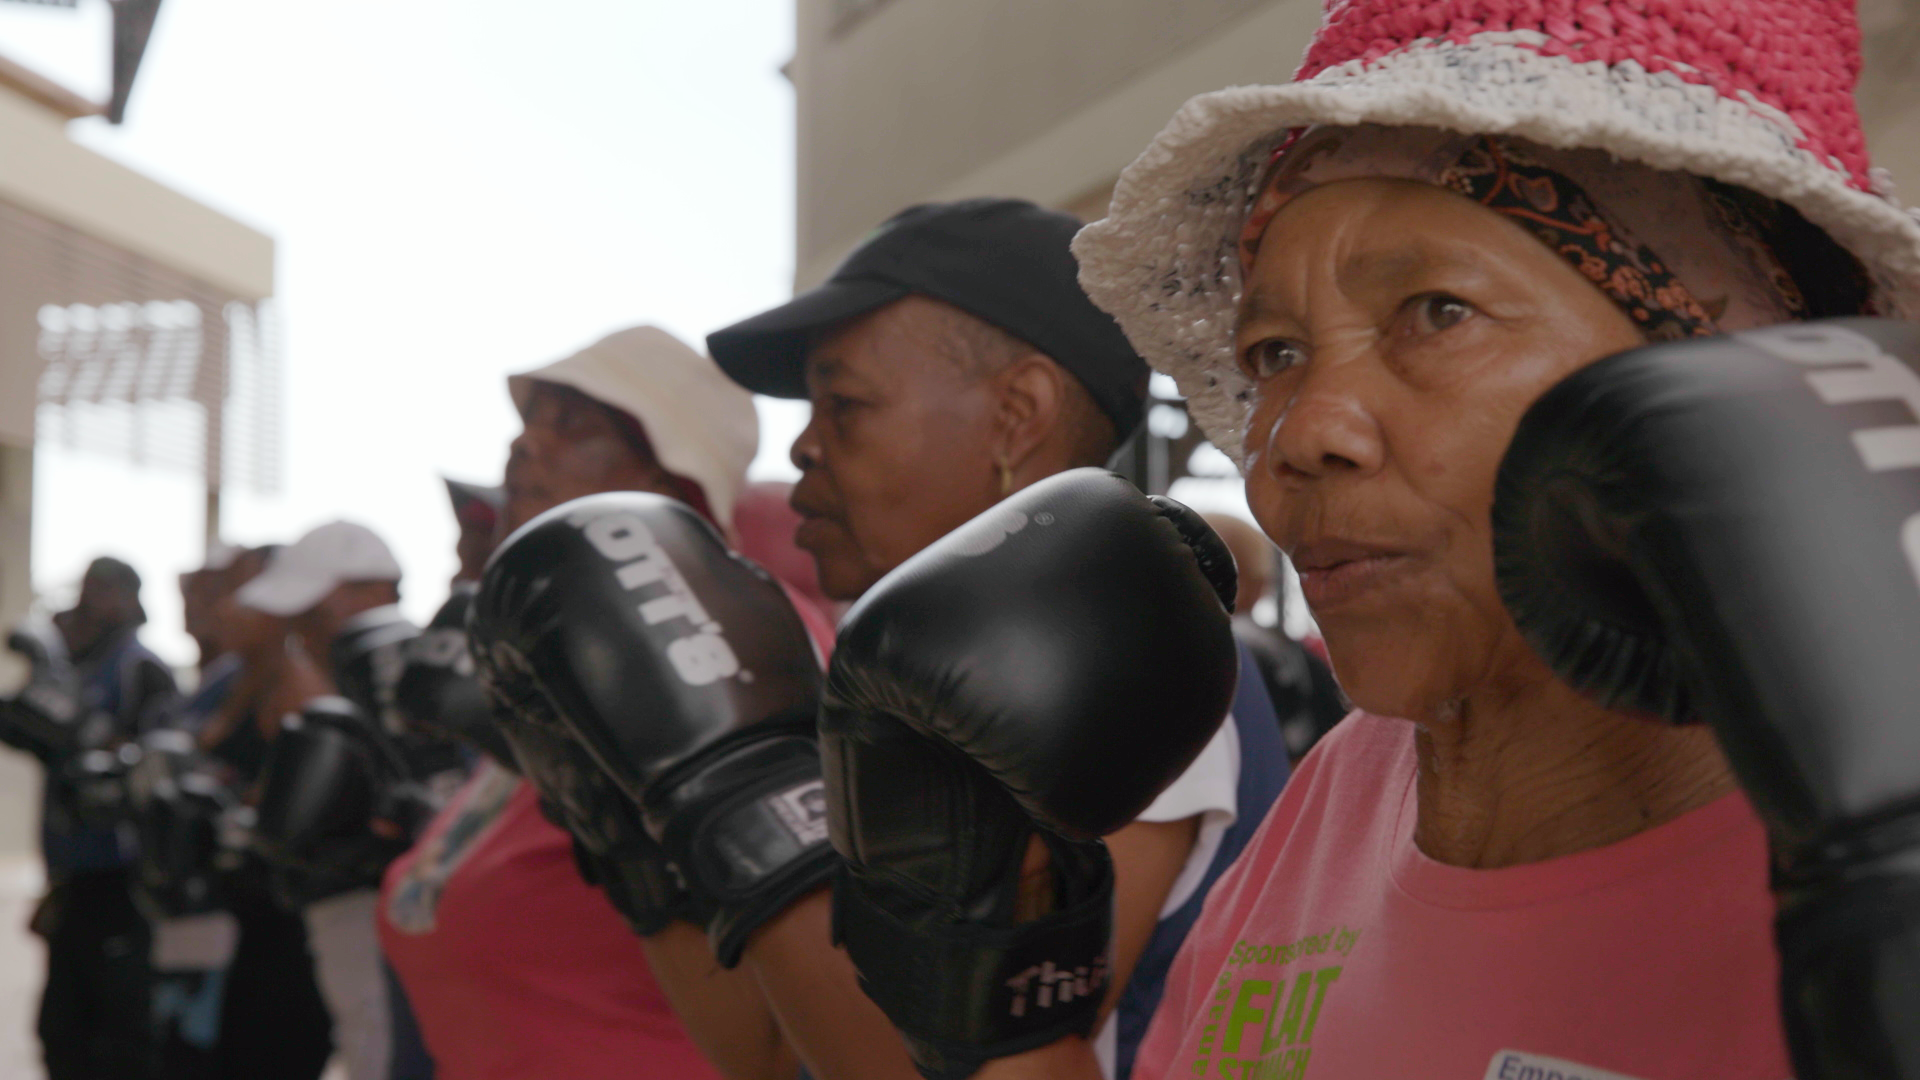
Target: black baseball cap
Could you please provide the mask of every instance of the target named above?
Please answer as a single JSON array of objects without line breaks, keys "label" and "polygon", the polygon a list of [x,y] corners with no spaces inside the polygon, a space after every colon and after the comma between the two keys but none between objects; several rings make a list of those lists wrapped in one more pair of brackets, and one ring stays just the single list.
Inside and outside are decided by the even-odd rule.
[{"label": "black baseball cap", "polygon": [[804,366],[810,337],[818,331],[915,293],[942,300],[1015,336],[1054,360],[1079,380],[1124,441],[1142,419],[1148,369],[1110,315],[1097,308],[1081,289],[1070,242],[1082,224],[1070,215],[1014,199],[982,198],[910,207],[885,222],[839,265],[828,281],[781,306],[712,333],[706,340],[711,355],[730,377],[751,391],[776,397],[805,398]]}]

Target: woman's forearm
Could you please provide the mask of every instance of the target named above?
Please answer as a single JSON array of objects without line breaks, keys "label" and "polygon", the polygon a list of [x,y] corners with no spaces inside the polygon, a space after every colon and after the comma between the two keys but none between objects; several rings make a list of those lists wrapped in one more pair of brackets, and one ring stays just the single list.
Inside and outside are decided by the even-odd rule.
[{"label": "woman's forearm", "polygon": [[822,889],[794,904],[760,929],[747,948],[745,965],[752,969],[789,1040],[815,1080],[919,1080],[902,1039],[885,1015],[859,987],[856,971],[844,952],[831,944],[831,891]]},{"label": "woman's forearm", "polygon": [[791,1080],[797,1074],[797,1058],[787,1044],[753,975],[743,967],[729,970],[718,965],[706,933],[686,922],[674,922],[662,931],[642,939],[652,973],[669,998],[681,1022],[707,1059],[729,1080]]},{"label": "woman's forearm", "polygon": [[1091,1044],[1083,1038],[1069,1037],[1025,1053],[991,1061],[976,1074],[973,1080],[1104,1080]]}]

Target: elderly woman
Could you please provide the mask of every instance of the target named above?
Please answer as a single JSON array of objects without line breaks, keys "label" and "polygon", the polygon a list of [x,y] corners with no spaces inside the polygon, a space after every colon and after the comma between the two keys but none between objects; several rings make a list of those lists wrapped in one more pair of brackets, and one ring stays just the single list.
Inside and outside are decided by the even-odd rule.
[{"label": "elderly woman", "polygon": [[[1601,709],[1559,683],[1519,637],[1496,592],[1488,524],[1495,471],[1523,409],[1556,381],[1600,357],[1639,345],[1827,315],[1920,311],[1920,225],[1873,191],[1851,95],[1857,37],[1850,3],[1505,4],[1334,3],[1295,85],[1228,90],[1191,102],[1120,180],[1111,216],[1079,236],[1083,283],[1155,366],[1176,376],[1215,442],[1240,458],[1260,525],[1295,561],[1342,686],[1359,709],[1311,754],[1188,938],[1141,1053],[1136,1077],[1786,1077],[1790,1071],[1780,1025],[1765,834],[1710,733]],[[993,1064],[982,1076],[1092,1077],[1084,1047],[1073,1039]]]},{"label": "elderly woman", "polygon": [[[677,1013],[739,1012],[742,983],[710,968],[678,979],[661,970],[603,892],[588,886],[569,835],[545,819],[536,790],[501,763],[486,762],[386,873],[380,909],[381,946],[410,999],[439,1080],[520,1080],[532,1077],[603,1078],[656,1077],[695,1080],[721,1075],[690,1036]],[[502,536],[560,503],[600,491],[648,491],[678,498],[724,529],[758,441],[752,401],[704,357],[658,327],[623,329],[564,359],[507,379],[524,428],[510,446],[500,518]],[[733,1027],[733,1041],[712,1056],[722,1066],[757,1068],[780,1048],[776,1035],[748,1019]],[[690,936],[704,949],[704,936],[690,926],[669,931]]]}]

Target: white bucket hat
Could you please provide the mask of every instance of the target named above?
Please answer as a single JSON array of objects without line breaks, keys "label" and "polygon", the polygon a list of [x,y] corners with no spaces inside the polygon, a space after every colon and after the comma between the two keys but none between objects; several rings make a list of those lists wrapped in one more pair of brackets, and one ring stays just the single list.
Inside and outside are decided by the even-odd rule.
[{"label": "white bucket hat", "polygon": [[1458,4],[1445,0],[1329,0],[1327,13],[1293,84],[1229,88],[1190,100],[1120,178],[1109,215],[1075,238],[1083,286],[1155,368],[1173,376],[1212,442],[1239,460],[1251,389],[1233,361],[1233,328],[1242,285],[1237,247],[1243,222],[1272,154],[1293,131],[1318,125],[1396,125],[1523,138],[1547,147],[1603,149],[1619,158],[1728,183],[1786,203],[1856,256],[1869,276],[1878,314],[1920,318],[1920,221],[1894,201],[1885,173],[1870,169],[1852,94],[1859,69],[1859,34],[1852,0],[1673,0],[1657,5],[1631,0],[1587,0],[1573,4]]},{"label": "white bucket hat", "polygon": [[658,327],[640,326],[619,331],[570,356],[540,368],[508,377],[509,392],[523,415],[536,381],[568,386],[639,421],[664,469],[698,484],[722,529],[731,528],[733,504],[745,482],[746,469],[758,449],[758,421],[751,394],[733,382],[714,362]]}]

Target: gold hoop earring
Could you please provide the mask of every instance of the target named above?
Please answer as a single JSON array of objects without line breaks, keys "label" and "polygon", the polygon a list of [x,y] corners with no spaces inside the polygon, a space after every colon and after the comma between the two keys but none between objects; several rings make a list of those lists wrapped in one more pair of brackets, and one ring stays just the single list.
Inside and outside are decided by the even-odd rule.
[{"label": "gold hoop earring", "polygon": [[1000,493],[1003,498],[1012,493],[1013,489],[1013,479],[1010,467],[1004,461],[997,464],[999,473],[1000,485]]}]

